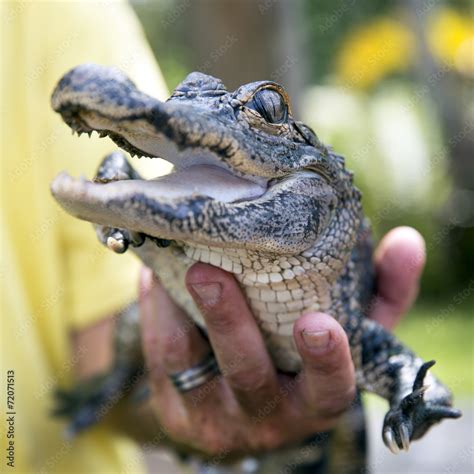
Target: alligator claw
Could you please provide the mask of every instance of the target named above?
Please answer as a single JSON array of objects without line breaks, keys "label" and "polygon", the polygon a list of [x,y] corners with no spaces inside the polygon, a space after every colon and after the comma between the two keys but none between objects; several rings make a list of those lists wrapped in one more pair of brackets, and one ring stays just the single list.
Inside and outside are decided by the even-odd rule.
[{"label": "alligator claw", "polygon": [[399,406],[391,409],[385,417],[383,432],[383,441],[393,454],[397,454],[401,450],[408,451],[409,447],[411,441],[420,437],[434,424],[439,422],[445,418],[457,418],[461,416],[461,412],[448,406],[449,400],[446,400],[446,404],[442,404],[442,401],[438,404],[424,400],[424,395],[429,386],[423,383],[424,379],[429,368],[433,366],[435,362],[432,361],[422,364],[418,372],[413,385],[413,391],[400,402]]},{"label": "alligator claw", "polygon": [[125,252],[128,248],[129,242],[123,238],[116,238],[110,235],[107,239],[106,244],[108,248],[116,253],[121,254]]},{"label": "alligator claw", "polygon": [[462,416],[462,412],[458,409],[452,408],[447,406],[439,405],[428,408],[428,412],[430,417],[434,420],[439,421],[446,418],[456,419]]},{"label": "alligator claw", "polygon": [[407,451],[409,450],[410,436],[406,425],[402,424],[400,427],[400,436],[402,444],[404,450]]},{"label": "alligator claw", "polygon": [[384,429],[383,438],[386,445],[394,455],[399,453],[399,449],[394,437],[393,432],[390,428]]},{"label": "alligator claw", "polygon": [[145,235],[140,233],[128,231],[128,230],[109,227],[105,226],[97,225],[95,227],[97,236],[100,242],[116,253],[121,254],[125,252],[130,246],[137,247],[141,246],[145,241]]},{"label": "alligator claw", "polygon": [[436,361],[432,360],[423,364],[418,371],[413,386],[413,391],[415,391],[419,389],[422,389],[424,385],[423,384],[424,379],[428,371],[431,367],[435,365]]}]

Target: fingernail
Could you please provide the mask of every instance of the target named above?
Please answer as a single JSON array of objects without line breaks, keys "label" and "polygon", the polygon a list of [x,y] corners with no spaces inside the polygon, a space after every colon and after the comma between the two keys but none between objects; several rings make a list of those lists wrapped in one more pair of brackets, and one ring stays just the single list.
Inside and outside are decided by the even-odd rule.
[{"label": "fingernail", "polygon": [[202,283],[191,285],[193,290],[198,296],[202,303],[209,305],[215,305],[219,301],[222,291],[222,285],[219,283]]},{"label": "fingernail", "polygon": [[328,330],[318,331],[312,331],[304,330],[300,332],[307,347],[311,349],[322,349],[326,348],[329,344],[330,337],[330,333]]}]

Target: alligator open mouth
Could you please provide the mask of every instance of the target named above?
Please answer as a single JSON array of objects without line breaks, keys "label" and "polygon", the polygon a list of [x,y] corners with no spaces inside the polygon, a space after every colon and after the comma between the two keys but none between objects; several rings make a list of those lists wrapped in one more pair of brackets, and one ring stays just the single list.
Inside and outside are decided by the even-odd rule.
[{"label": "alligator open mouth", "polygon": [[[65,172],[58,175],[51,184],[52,193],[61,206],[76,217],[107,226],[125,227],[147,233],[156,237],[163,237],[162,229],[147,228],[140,222],[135,223],[136,218],[129,219],[134,213],[132,202],[138,200],[152,212],[161,212],[167,206],[168,220],[173,220],[172,214],[182,217],[193,212],[193,202],[202,202],[202,200],[211,200],[223,204],[253,201],[262,197],[268,189],[266,182],[256,182],[237,176],[227,169],[217,164],[208,164],[214,161],[204,154],[199,156],[196,149],[186,157],[186,153],[180,152],[179,168],[175,169],[170,173],[150,180],[141,179],[122,154],[117,153],[118,159],[108,164],[107,158],[99,171],[99,177],[91,181],[81,178],[73,178]],[[116,213],[110,210],[116,203],[120,203],[121,211]],[[113,180],[102,179],[100,173],[110,174]],[[124,180],[121,172],[124,168],[128,168]]]},{"label": "alligator open mouth", "polygon": [[[79,134],[97,132],[100,137],[110,137],[123,149],[140,157],[159,157],[173,164],[175,169],[169,174],[150,180],[128,178],[139,178],[138,174],[131,168],[126,179],[106,181],[98,179],[99,183],[88,182],[82,179],[75,180],[64,173],[58,176],[52,185],[52,192],[58,200],[72,202],[79,199],[85,204],[98,206],[100,202],[139,193],[149,199],[164,202],[175,202],[180,199],[196,196],[204,196],[226,203],[255,199],[263,195],[267,188],[268,180],[260,177],[249,177],[232,169],[220,156],[217,151],[212,151],[206,146],[202,146],[186,134],[187,130],[181,130],[190,124],[187,121],[175,126],[171,133],[169,122],[176,118],[170,110],[169,104],[154,103],[152,109],[142,110],[139,116],[137,111],[122,113],[117,119],[91,107],[81,106],[77,103],[72,106],[62,104],[58,107],[66,123]],[[109,174],[118,173],[121,169],[111,169]],[[122,164],[113,166],[126,166]]]},{"label": "alligator open mouth", "polygon": [[[96,132],[102,137],[109,136],[123,149],[140,156],[159,157],[173,164],[174,168],[171,173],[149,180],[143,180],[120,153],[115,160],[106,159],[99,170],[99,176],[92,181],[72,177],[65,173],[58,174],[51,186],[52,194],[68,212],[78,217],[98,224],[135,229],[157,237],[163,235],[161,229],[145,229],[142,224],[131,222],[130,217],[134,212],[130,203],[137,199],[150,210],[168,206],[168,219],[172,220],[171,213],[190,213],[194,203],[204,198],[222,203],[236,203],[255,200],[263,196],[268,188],[268,179],[258,177],[251,179],[231,168],[221,157],[216,150],[211,151],[208,146],[199,143],[191,136],[193,132],[186,128],[188,120],[180,122],[169,110],[169,104],[154,102],[152,108],[133,112],[126,110],[117,117],[108,116],[107,111],[111,109],[110,105],[100,110],[77,103],[66,105],[62,104],[58,107],[66,123],[79,134]],[[114,218],[110,208],[120,201],[122,209]],[[168,123],[174,120],[180,123],[172,128]],[[115,115],[119,109],[113,107]],[[182,110],[176,108],[178,115]]]},{"label": "alligator open mouth", "polygon": [[164,202],[175,202],[180,199],[201,196],[205,196],[224,203],[239,202],[259,198],[265,193],[266,187],[233,175],[219,167],[206,165],[194,165],[151,180],[133,179],[121,180],[104,183],[88,181],[82,178],[73,178],[64,172],[57,176],[50,187],[54,195],[58,200],[71,202],[78,198],[84,203],[89,200],[91,204],[98,204],[101,200],[105,201],[129,195],[135,195],[139,193],[151,199]]},{"label": "alligator open mouth", "polygon": [[103,198],[108,200],[114,197],[140,193],[150,199],[168,202],[192,196],[204,196],[226,203],[254,199],[263,195],[267,188],[268,179],[239,172],[226,159],[234,144],[233,136],[203,109],[180,103],[161,102],[137,90],[133,84],[117,70],[91,65],[83,65],[66,74],[59,83],[52,97],[53,108],[62,115],[63,119],[77,134],[97,132],[100,137],[109,137],[121,148],[133,155],[162,158],[174,165],[174,173],[148,181],[130,179],[102,184],[96,189],[96,185],[80,180],[75,181],[63,174],[54,181],[52,188],[54,195],[59,199],[74,200],[77,195],[83,200]]},{"label": "alligator open mouth", "polygon": [[[94,181],[73,178],[63,172],[52,182],[51,189],[56,200],[72,215],[103,226],[130,230],[160,239],[190,241],[197,243],[260,249],[277,248],[283,252],[303,249],[329,219],[334,193],[327,180],[308,167],[325,160],[326,150],[319,151],[300,138],[293,141],[281,134],[288,132],[290,125],[265,126],[268,133],[252,127],[248,118],[238,118],[241,109],[233,104],[237,99],[230,93],[222,94],[221,85],[212,78],[198,73],[191,74],[175,91],[169,101],[161,102],[141,92],[120,71],[93,65],[83,65],[69,72],[61,79],[52,96],[52,106],[73,130],[79,133],[97,132],[101,136],[108,136],[123,149],[138,156],[159,157],[175,165],[172,173],[150,180],[142,180],[121,153],[110,155],[103,163]],[[309,216],[296,212],[296,204],[313,209]],[[211,81],[213,89],[203,88],[205,81]],[[292,230],[289,235],[283,231],[289,224]]]}]

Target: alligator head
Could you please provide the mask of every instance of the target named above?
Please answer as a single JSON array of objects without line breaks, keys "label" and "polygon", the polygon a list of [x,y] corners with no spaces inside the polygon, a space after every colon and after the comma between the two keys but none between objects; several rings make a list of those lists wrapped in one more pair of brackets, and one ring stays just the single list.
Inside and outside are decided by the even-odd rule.
[{"label": "alligator head", "polygon": [[52,183],[53,195],[66,210],[75,216],[101,225],[127,229],[156,238],[222,247],[232,247],[280,254],[301,252],[312,246],[323,236],[357,228],[359,217],[359,194],[352,184],[352,176],[344,167],[344,160],[324,146],[309,127],[293,118],[287,94],[279,84],[267,81],[253,82],[229,93],[219,79],[197,72],[191,73],[175,90],[166,102],[161,102],[139,91],[132,82],[117,69],[88,64],[74,68],[61,79],[52,95],[52,106],[72,129],[79,133],[96,131],[101,136],[108,136],[121,148],[134,155],[164,158],[175,166],[171,174],[151,180],[144,181],[123,161],[117,167],[126,171],[122,177],[105,178],[106,170],[93,182],[73,178],[62,172]]}]

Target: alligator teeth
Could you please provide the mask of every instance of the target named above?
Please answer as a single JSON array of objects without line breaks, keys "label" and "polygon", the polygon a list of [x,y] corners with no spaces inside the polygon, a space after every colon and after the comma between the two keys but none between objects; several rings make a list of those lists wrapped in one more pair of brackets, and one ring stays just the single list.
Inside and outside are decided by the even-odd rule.
[{"label": "alligator teeth", "polygon": [[99,137],[102,138],[107,136],[107,133],[103,131],[99,131],[101,132],[97,132],[99,133]]}]

